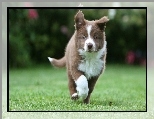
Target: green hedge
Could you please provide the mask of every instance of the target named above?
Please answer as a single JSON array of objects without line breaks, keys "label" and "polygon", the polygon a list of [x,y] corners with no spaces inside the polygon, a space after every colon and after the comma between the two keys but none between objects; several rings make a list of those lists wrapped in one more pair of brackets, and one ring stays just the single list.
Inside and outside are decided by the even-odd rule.
[{"label": "green hedge", "polygon": [[[70,9],[38,9],[34,10],[26,9],[9,9],[9,67],[23,67],[38,63],[48,63],[47,58],[49,56],[53,57],[60,58],[64,55],[64,50],[68,41],[72,35],[74,31],[74,16],[78,10]],[[134,51],[139,50],[143,53],[146,53],[146,10],[122,10],[118,9],[120,10],[116,10],[116,14],[114,18],[110,20],[107,24],[106,32],[107,40],[108,54],[107,58],[108,62],[124,62],[127,51],[133,50]],[[104,16],[108,16],[108,10],[94,10],[83,10],[86,19],[90,20],[102,18],[100,17]]]}]

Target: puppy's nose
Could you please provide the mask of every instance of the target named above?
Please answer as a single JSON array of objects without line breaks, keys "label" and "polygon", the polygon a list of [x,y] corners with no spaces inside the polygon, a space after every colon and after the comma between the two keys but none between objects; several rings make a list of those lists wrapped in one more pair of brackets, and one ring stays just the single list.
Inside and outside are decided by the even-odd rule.
[{"label": "puppy's nose", "polygon": [[88,43],[87,45],[89,50],[92,49],[93,45],[92,43]]}]

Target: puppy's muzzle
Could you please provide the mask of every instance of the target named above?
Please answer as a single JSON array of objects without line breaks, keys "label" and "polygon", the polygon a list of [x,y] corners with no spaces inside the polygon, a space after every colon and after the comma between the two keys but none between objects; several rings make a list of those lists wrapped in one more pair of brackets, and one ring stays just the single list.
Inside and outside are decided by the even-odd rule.
[{"label": "puppy's muzzle", "polygon": [[92,50],[93,46],[93,44],[92,43],[88,43],[87,46],[89,51]]}]

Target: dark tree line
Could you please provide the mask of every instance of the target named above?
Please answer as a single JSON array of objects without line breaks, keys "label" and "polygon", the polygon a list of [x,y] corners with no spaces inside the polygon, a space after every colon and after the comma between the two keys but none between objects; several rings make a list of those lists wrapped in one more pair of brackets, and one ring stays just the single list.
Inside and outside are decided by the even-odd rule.
[{"label": "dark tree line", "polygon": [[[53,57],[60,58],[64,55],[64,50],[68,41],[71,37],[74,31],[74,16],[78,10],[72,9],[14,9],[9,9],[9,36],[8,40],[9,44],[9,67],[22,67],[29,66],[35,64],[48,63],[47,58],[49,56]],[[146,57],[146,10],[132,9],[120,9],[116,10],[116,13],[113,18],[110,19],[109,10],[105,9],[94,10],[90,9],[91,10],[83,10],[86,19],[91,20],[98,19],[104,16],[109,16],[110,21],[107,24],[106,30],[107,42],[107,49],[108,53],[107,58],[107,62],[115,62],[124,63],[127,56],[130,51],[134,53],[138,58],[145,59]]]}]

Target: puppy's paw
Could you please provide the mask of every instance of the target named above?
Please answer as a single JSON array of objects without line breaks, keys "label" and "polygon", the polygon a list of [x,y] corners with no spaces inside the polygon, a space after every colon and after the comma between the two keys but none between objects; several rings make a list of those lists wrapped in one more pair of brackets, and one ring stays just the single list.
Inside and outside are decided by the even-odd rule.
[{"label": "puppy's paw", "polygon": [[75,94],[72,94],[71,99],[73,100],[77,100],[79,98],[77,93],[73,93]]},{"label": "puppy's paw", "polygon": [[81,88],[77,87],[76,90],[77,88],[78,96],[81,97],[82,99],[86,99],[87,98],[89,89],[87,88]]},{"label": "puppy's paw", "polygon": [[89,91],[87,78],[83,75],[81,75],[77,80],[76,82],[75,82],[77,86],[76,89],[78,93],[78,96],[81,97],[83,98],[81,99],[86,99],[86,98],[88,95],[88,91]]}]

